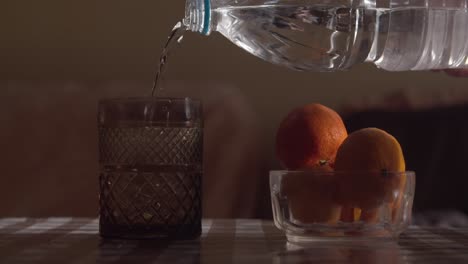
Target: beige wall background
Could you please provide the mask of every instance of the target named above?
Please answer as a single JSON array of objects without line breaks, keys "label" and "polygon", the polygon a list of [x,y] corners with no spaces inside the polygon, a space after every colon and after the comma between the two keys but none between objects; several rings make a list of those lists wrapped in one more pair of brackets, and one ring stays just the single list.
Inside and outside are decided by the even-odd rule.
[{"label": "beige wall background", "polygon": [[[2,118],[11,123],[16,117],[27,118],[28,104],[36,105],[29,110],[48,109],[43,115],[53,112],[73,113],[79,118],[79,107],[84,107],[85,118],[75,121],[86,125],[88,136],[93,139],[91,131],[94,120],[94,105],[98,98],[109,96],[140,96],[148,94],[160,52],[170,30],[184,14],[185,0],[82,0],[78,1],[50,0],[1,0],[0,5],[0,79],[6,88],[0,90]],[[264,62],[244,52],[216,33],[206,37],[191,33],[186,35],[183,45],[171,57],[164,83],[167,89],[176,84],[185,86],[195,96],[204,83],[233,87],[255,114],[259,126],[261,146],[264,154],[271,162],[268,166],[276,166],[272,152],[274,132],[280,120],[292,107],[311,102],[319,102],[339,109],[343,104],[367,98],[371,100],[402,89],[416,91],[422,94],[437,94],[448,87],[462,89],[467,86],[467,79],[451,78],[441,73],[391,73],[378,70],[371,65],[360,65],[347,72],[331,73],[308,73],[294,72]],[[11,142],[16,132],[29,127],[11,126],[4,122],[0,126],[3,131],[3,142]],[[13,171],[9,171],[1,176],[0,188],[4,190],[11,188],[8,184],[9,178],[16,177]],[[45,211],[38,208],[32,214],[38,215],[45,212],[49,214],[72,213],[73,210],[50,209]],[[31,152],[38,153],[53,140],[33,145]],[[130,84],[125,88],[113,89],[111,84],[99,85],[110,81]],[[5,214],[26,214],[31,211],[10,209],[1,211]],[[5,162],[1,165],[5,168],[12,162],[30,162],[19,154],[17,159]],[[3,195],[3,200],[14,201],[21,198],[19,194]],[[28,183],[27,176],[17,182],[18,191],[32,190],[18,187]],[[29,85],[7,85],[16,80]],[[54,85],[31,85],[52,81]],[[43,133],[47,133],[45,127],[51,123],[42,123]],[[84,210],[84,214],[91,214],[93,210]],[[73,110],[67,109],[74,100]],[[90,162],[96,157],[90,156],[86,161]],[[141,84],[132,87],[133,82]],[[91,185],[81,186],[86,189]],[[62,82],[68,85],[57,85]],[[70,85],[75,82],[81,85]]]}]

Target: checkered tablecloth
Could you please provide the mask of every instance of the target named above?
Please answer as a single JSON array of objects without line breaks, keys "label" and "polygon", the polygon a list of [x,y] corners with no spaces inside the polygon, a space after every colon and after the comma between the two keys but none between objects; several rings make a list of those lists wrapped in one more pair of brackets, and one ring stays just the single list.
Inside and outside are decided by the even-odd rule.
[{"label": "checkered tablecloth", "polygon": [[256,220],[203,220],[203,233],[200,239],[193,241],[179,241],[168,243],[154,241],[118,240],[102,240],[98,234],[98,220],[81,218],[54,218],[40,219],[18,218],[0,218],[0,263],[149,263],[276,263],[448,263],[468,263],[468,229],[439,229],[412,227],[396,242],[363,244],[359,243],[348,244],[332,243],[316,243],[306,248],[288,244],[283,234],[274,227],[272,222]]}]

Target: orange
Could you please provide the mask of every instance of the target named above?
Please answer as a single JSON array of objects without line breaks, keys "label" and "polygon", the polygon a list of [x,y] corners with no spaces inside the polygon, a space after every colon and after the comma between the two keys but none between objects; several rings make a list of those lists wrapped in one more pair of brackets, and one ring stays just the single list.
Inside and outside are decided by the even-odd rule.
[{"label": "orange", "polygon": [[333,173],[333,169],[327,165],[323,165],[308,170],[304,172],[291,172],[284,176],[282,183],[282,187],[281,194],[287,197],[289,209],[293,219],[303,224],[322,223],[335,223],[339,220],[341,213],[341,206],[335,203],[333,199],[333,194],[336,188],[336,184]]},{"label": "orange", "polygon": [[[389,203],[393,204],[398,199],[395,194],[400,194],[406,179],[403,173],[400,175],[394,173],[405,172],[405,163],[403,153],[400,144],[393,136],[382,130],[375,128],[366,128],[350,134],[340,147],[337,153],[335,167],[339,184],[336,198],[339,203],[345,206],[344,211],[349,213],[351,208],[357,208],[362,209],[360,219],[366,221],[373,222],[377,221],[378,213],[378,208],[385,203]],[[351,221],[356,219],[346,217]]]},{"label": "orange", "polygon": [[276,136],[276,153],[283,166],[291,170],[295,170],[313,167],[322,164],[333,164],[338,148],[347,136],[347,131],[341,117],[333,110],[320,104],[310,104],[293,110],[281,123]]},{"label": "orange", "polygon": [[352,133],[348,137],[339,148],[336,159],[336,171],[353,171],[380,172],[384,170],[391,172],[405,172],[405,163],[402,149],[397,139],[388,133],[378,128],[365,128]]}]

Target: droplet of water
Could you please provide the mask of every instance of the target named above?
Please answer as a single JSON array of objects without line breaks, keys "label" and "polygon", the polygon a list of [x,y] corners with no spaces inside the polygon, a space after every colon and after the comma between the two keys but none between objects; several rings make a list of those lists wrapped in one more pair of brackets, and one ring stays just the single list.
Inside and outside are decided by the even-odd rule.
[{"label": "droplet of water", "polygon": [[180,36],[177,40],[177,41],[179,44],[183,41],[184,37],[185,36]]},{"label": "droplet of water", "polygon": [[145,220],[149,220],[154,216],[151,214],[146,212],[142,214],[144,215],[143,216]]}]

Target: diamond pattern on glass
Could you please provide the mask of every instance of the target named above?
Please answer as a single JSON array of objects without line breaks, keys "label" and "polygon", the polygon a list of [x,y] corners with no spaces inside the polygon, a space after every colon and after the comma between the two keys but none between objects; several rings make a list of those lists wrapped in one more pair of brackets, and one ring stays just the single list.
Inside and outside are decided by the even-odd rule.
[{"label": "diamond pattern on glass", "polygon": [[120,127],[118,128],[100,128],[99,135],[101,163],[110,164],[163,164],[167,165],[176,164],[192,164],[201,163],[202,157],[202,130],[198,127]]},{"label": "diamond pattern on glass", "polygon": [[201,225],[201,195],[202,131],[201,127],[129,127],[107,128],[102,127],[99,131],[100,161],[101,165],[100,184],[100,219],[101,233],[105,235],[113,235],[117,233],[134,235],[135,237],[155,234],[165,236],[199,232]]},{"label": "diamond pattern on glass", "polygon": [[[144,226],[151,230],[151,226],[167,227],[167,231],[174,232],[178,231],[170,229],[180,225],[186,227],[190,225],[195,225],[199,224],[201,208],[201,195],[200,191],[201,177],[201,173],[190,170],[178,170],[162,171],[161,168],[156,168],[154,172],[120,172],[114,171],[102,172],[100,179],[101,189],[100,203],[101,213],[101,221],[106,224],[130,230]],[[107,179],[113,179],[112,182]]]}]

